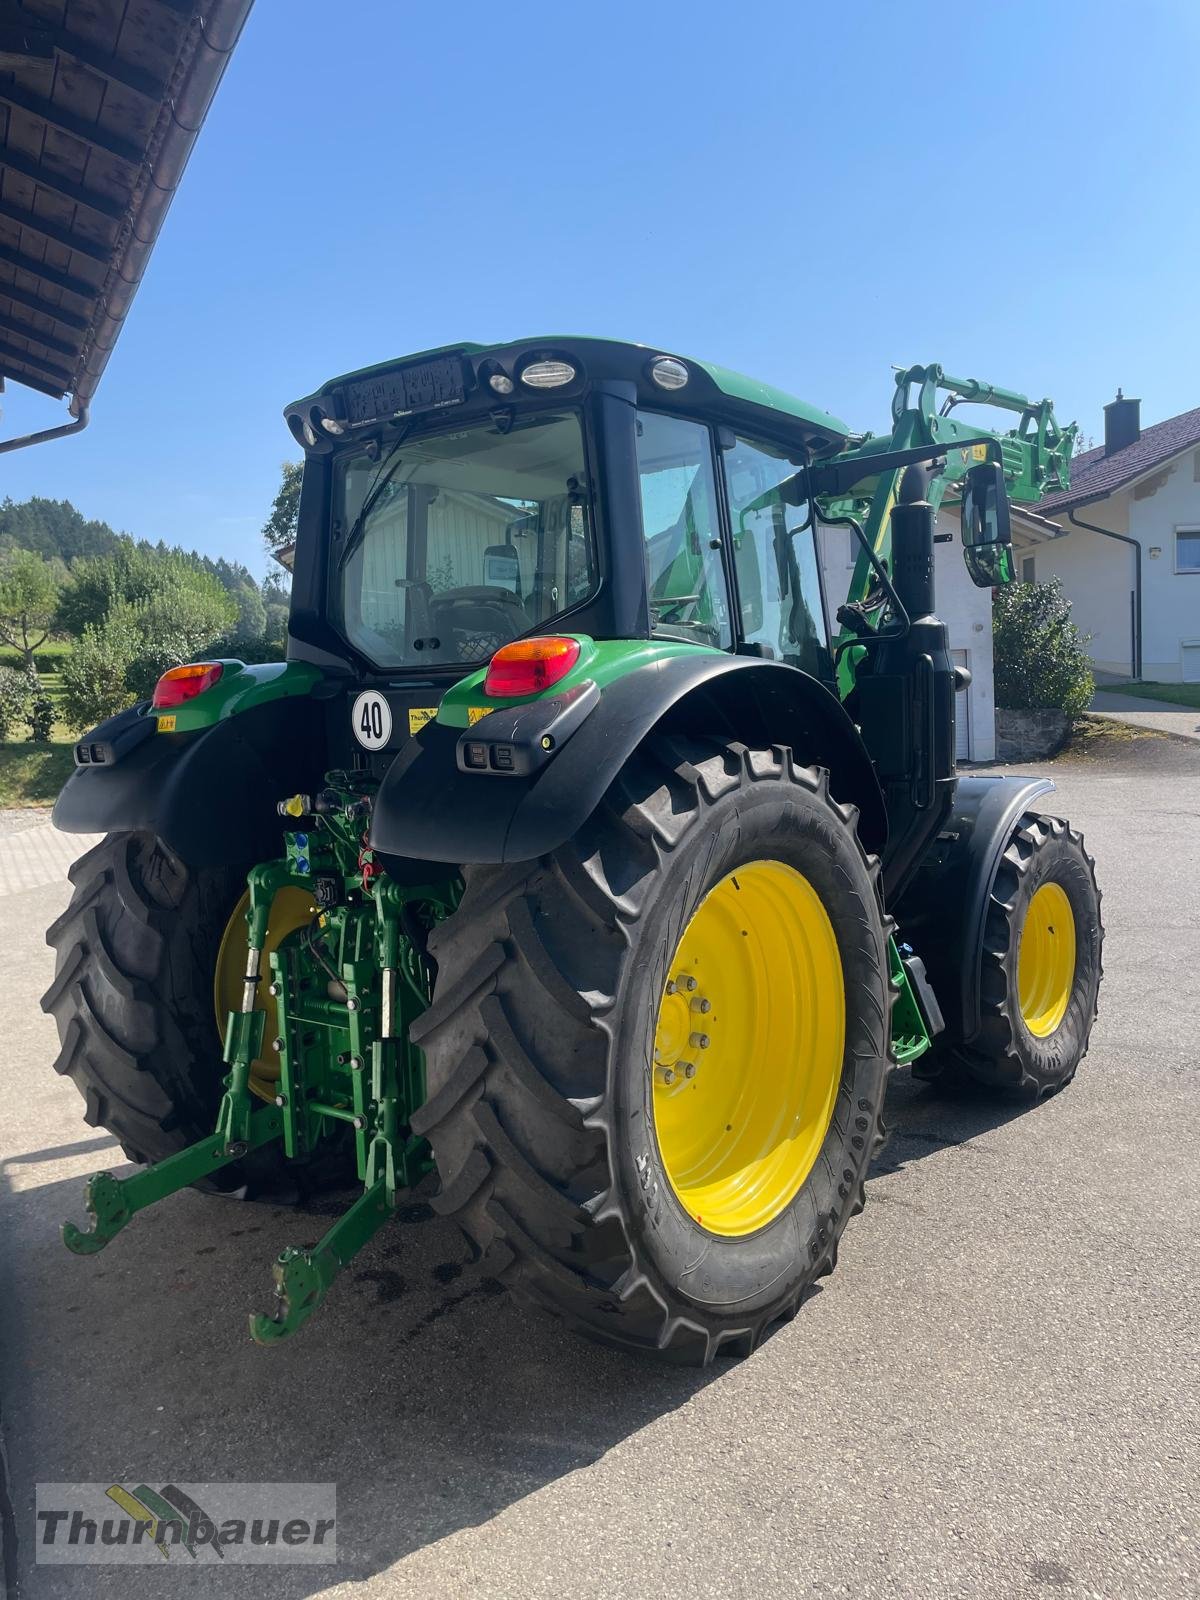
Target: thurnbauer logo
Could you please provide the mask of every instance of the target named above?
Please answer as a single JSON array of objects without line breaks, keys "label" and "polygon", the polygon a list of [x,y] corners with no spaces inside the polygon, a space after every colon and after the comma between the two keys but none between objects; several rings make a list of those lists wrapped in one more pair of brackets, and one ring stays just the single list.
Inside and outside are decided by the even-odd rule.
[{"label": "thurnbauer logo", "polygon": [[252,1549],[257,1560],[270,1560],[272,1549],[278,1552],[276,1559],[293,1560],[306,1554],[310,1560],[323,1547],[332,1554],[336,1517],[224,1516],[219,1520],[176,1483],[156,1489],[144,1483],[132,1488],[112,1483],[103,1492],[121,1514],[110,1517],[88,1516],[82,1509],[38,1508],[38,1557],[45,1559],[50,1547],[65,1546],[82,1554],[84,1549],[94,1548],[99,1558],[120,1559],[120,1547],[154,1546],[164,1560],[177,1559],[245,1559]]}]

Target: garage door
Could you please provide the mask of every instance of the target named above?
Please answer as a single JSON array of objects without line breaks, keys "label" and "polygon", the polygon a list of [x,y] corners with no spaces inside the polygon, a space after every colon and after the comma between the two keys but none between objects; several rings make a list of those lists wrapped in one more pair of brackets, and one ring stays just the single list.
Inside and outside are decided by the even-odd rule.
[{"label": "garage door", "polygon": [[[967,761],[970,757],[969,688],[958,691],[956,697],[955,720],[955,761]],[[952,659],[955,665],[969,666],[969,651],[962,649],[951,650]]]},{"label": "garage door", "polygon": [[1188,683],[1200,683],[1200,643],[1190,643],[1181,645],[1182,661],[1182,681]]}]

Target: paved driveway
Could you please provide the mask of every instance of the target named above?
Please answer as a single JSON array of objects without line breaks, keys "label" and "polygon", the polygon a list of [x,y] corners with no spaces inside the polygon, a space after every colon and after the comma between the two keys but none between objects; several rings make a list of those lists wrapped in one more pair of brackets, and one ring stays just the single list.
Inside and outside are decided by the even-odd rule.
[{"label": "paved driveway", "polygon": [[1031,1114],[955,1101],[896,1077],[889,1096],[895,1135],[869,1186],[868,1210],[849,1229],[837,1274],[753,1359],[696,1375],[590,1347],[513,1305],[470,1265],[455,1232],[415,1203],[356,1262],[319,1316],[290,1347],[261,1351],[245,1335],[246,1312],[267,1304],[270,1259],[281,1244],[315,1239],[328,1217],[182,1195],[143,1216],[99,1258],[73,1259],[57,1243],[58,1222],[77,1210],[85,1174],[120,1158],[107,1139],[82,1125],[75,1089],[52,1074],[53,1030],[35,1004],[50,970],[40,931],[65,902],[60,883],[18,888],[6,897],[3,1020],[7,1059],[0,1109],[0,1391],[11,1480],[10,1556],[26,1599],[195,1594],[177,1569],[33,1567],[32,1486],[37,1479],[337,1480],[341,1560],[334,1570],[208,1568],[204,1593],[213,1596],[585,1596],[1122,1597],[1192,1600],[1200,1591],[1198,1244],[1200,1237],[1200,753],[1177,741],[1144,739],[1106,757],[1055,763],[1060,806],[1085,828],[1105,890],[1107,976],[1092,1051],[1074,1087]]},{"label": "paved driveway", "polygon": [[1141,697],[1097,690],[1090,709],[1097,714],[1147,730],[1161,732],[1200,741],[1200,709],[1158,701]]}]

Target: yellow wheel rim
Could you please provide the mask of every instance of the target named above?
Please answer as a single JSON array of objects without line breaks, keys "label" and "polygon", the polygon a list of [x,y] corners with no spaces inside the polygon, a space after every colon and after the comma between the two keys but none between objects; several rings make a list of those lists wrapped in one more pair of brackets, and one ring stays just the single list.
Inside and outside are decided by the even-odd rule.
[{"label": "yellow wheel rim", "polygon": [[831,1121],[841,1076],[845,1041],[845,996],[841,961],[832,924],[819,896],[804,876],[781,862],[760,859],[725,876],[710,890],[692,917],[675,952],[659,1007],[654,1043],[653,1121],[659,1152],[673,1192],[688,1214],[704,1229],[719,1236],[745,1236],[769,1224],[791,1204],[814,1166]]},{"label": "yellow wheel rim", "polygon": [[[241,897],[227,923],[218,952],[214,977],[213,999],[219,1035],[223,1038],[229,1011],[240,1009],[248,946],[246,918],[249,902],[248,890]],[[272,907],[263,951],[257,1009],[268,1013],[264,1036],[268,1041],[279,1033],[276,1000],[267,993],[270,978],[270,957],[288,935],[311,922],[318,912],[309,893],[293,887],[285,887],[277,893]],[[279,1076],[279,1061],[273,1051],[253,1064],[251,1086],[264,1095],[256,1080],[276,1081]]]},{"label": "yellow wheel rim", "polygon": [[1076,932],[1074,916],[1068,896],[1058,883],[1048,882],[1038,887],[1029,904],[1020,938],[1018,957],[1018,997],[1021,1014],[1028,1031],[1036,1037],[1046,1037],[1056,1030],[1064,1018],[1073,988],[1076,964]]}]

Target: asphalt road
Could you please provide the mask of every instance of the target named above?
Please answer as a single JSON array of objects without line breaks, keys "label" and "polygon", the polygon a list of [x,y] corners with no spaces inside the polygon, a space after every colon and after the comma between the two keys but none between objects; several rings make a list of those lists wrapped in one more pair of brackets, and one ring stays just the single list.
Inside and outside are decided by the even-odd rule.
[{"label": "asphalt road", "polygon": [[849,1227],[837,1273],[752,1359],[694,1374],[590,1347],[514,1306],[471,1266],[454,1231],[415,1204],[354,1264],[317,1318],[291,1346],[262,1351],[246,1337],[246,1312],[268,1304],[270,1258],[283,1243],[313,1241],[328,1218],[184,1194],[143,1215],[100,1258],[73,1259],[57,1243],[60,1219],[78,1214],[84,1176],[120,1157],[83,1123],[75,1089],[52,1074],[53,1028],[36,1006],[51,967],[41,931],[65,901],[65,888],[38,888],[6,897],[2,1020],[8,1055],[0,1107],[0,1396],[11,1486],[8,1554],[26,1599],[194,1594],[180,1567],[72,1569],[33,1565],[35,1480],[336,1480],[340,1563],[331,1569],[205,1567],[206,1596],[743,1596],[747,1595],[1187,1597],[1200,1594],[1200,1289],[1200,749],[1148,737],[1096,757],[1056,762],[1057,807],[1085,829],[1105,894],[1107,972],[1092,1050],[1074,1086],[1032,1113],[952,1100],[897,1075],[889,1095],[894,1136],[869,1185],[867,1211]]}]

